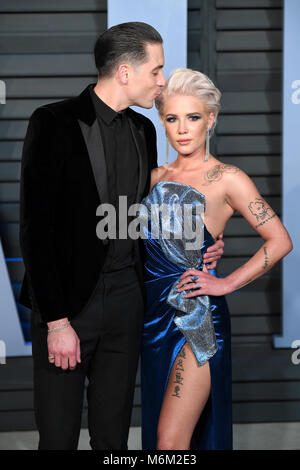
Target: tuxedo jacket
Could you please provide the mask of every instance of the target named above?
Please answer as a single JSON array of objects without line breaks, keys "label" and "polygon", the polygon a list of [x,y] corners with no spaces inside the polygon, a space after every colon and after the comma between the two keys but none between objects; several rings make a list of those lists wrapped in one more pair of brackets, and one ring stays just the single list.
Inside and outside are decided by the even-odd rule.
[{"label": "tuxedo jacket", "polygon": [[[96,210],[99,204],[109,202],[106,163],[99,126],[88,87],[78,97],[42,106],[33,113],[30,119],[23,149],[21,172],[20,225],[20,243],[25,269],[25,273],[19,301],[24,305],[39,312],[42,322],[53,321],[66,316],[72,318],[80,312],[89,299],[98,281],[108,249],[108,243],[98,238],[96,234],[96,226],[100,219],[96,215]],[[139,176],[136,203],[149,193],[151,169],[157,166],[156,132],[151,120],[129,108],[128,113],[130,127],[137,150],[139,162]],[[134,250],[134,259],[140,282],[143,288],[143,253],[141,240],[136,240]]]}]

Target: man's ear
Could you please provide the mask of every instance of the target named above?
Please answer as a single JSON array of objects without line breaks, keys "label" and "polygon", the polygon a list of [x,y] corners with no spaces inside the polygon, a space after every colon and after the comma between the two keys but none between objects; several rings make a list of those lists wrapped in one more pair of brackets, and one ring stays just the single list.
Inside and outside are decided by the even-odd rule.
[{"label": "man's ear", "polygon": [[126,85],[128,83],[129,75],[129,68],[127,64],[122,64],[118,66],[117,74],[118,78],[122,84]]}]

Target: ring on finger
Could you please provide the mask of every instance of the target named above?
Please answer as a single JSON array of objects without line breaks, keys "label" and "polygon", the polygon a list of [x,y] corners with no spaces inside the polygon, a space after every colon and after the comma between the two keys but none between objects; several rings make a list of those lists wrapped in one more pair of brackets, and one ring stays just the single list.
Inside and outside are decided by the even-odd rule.
[{"label": "ring on finger", "polygon": [[55,360],[55,357],[53,356],[48,356],[49,363],[50,362],[51,362]]}]

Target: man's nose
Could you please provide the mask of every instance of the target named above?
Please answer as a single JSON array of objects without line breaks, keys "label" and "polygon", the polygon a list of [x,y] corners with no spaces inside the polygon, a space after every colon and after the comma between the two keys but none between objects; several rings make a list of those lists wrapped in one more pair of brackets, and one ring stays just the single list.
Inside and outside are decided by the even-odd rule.
[{"label": "man's nose", "polygon": [[163,87],[167,86],[166,85],[166,80],[162,72],[161,72],[160,76],[159,74],[158,86]]}]

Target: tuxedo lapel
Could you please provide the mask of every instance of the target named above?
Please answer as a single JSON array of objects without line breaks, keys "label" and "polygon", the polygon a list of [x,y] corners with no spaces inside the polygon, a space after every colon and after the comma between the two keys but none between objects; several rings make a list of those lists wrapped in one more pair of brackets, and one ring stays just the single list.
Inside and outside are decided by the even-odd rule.
[{"label": "tuxedo lapel", "polygon": [[142,127],[138,124],[129,116],[129,121],[131,130],[137,150],[139,159],[139,178],[136,199],[139,203],[142,197],[147,179],[148,169],[148,164],[147,151],[144,131]]},{"label": "tuxedo lapel", "polygon": [[96,185],[100,200],[100,203],[104,203],[109,202],[109,197],[107,177],[107,167],[105,158],[104,149],[99,126],[90,94],[89,85],[81,94],[79,97],[80,109],[77,118],[85,142],[91,165]]},{"label": "tuxedo lapel", "polygon": [[86,145],[88,152],[94,176],[95,181],[99,195],[101,203],[109,202],[109,197],[107,179],[107,169],[103,145],[99,127],[97,120],[96,118],[92,125],[89,125],[82,121],[78,120]]},{"label": "tuxedo lapel", "polygon": [[[77,119],[83,135],[87,149],[101,203],[109,202],[109,196],[107,176],[107,168],[102,140],[99,126],[90,94],[89,86],[79,95],[80,103],[80,110]],[[139,162],[139,176],[136,199],[139,203],[145,190],[149,168],[148,167],[148,157],[144,131],[143,127],[135,117],[133,112],[129,108],[128,119],[130,127],[137,150]]]}]

